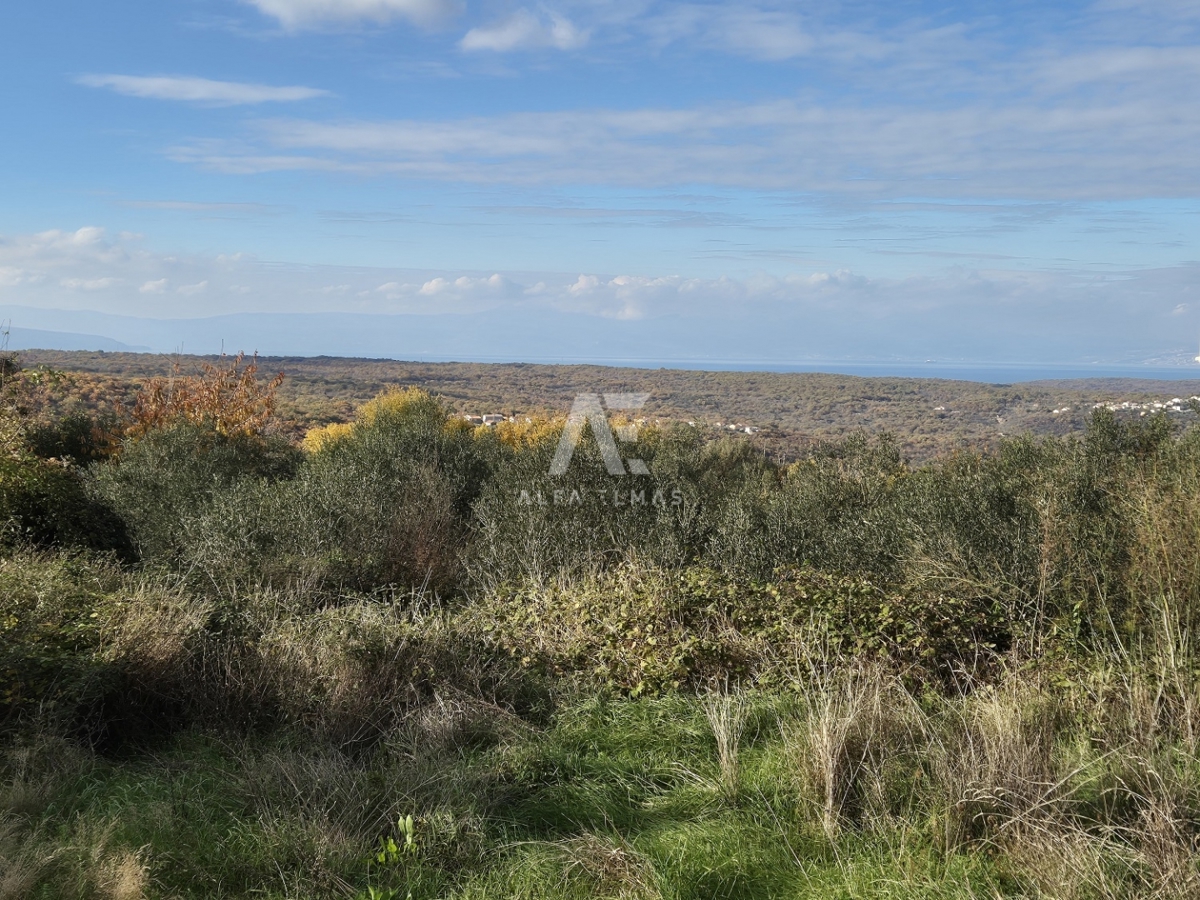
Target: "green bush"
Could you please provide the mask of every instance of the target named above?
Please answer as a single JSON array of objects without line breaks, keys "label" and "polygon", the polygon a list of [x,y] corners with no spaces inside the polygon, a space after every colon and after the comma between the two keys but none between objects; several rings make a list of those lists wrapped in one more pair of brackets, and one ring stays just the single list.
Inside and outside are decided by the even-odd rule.
[{"label": "green bush", "polygon": [[232,597],[244,588],[303,586],[322,603],[344,591],[429,590],[439,596],[544,587],[635,566],[666,570],[695,565],[735,578],[767,580],[782,566],[868,580],[885,592],[940,597],[973,615],[1022,625],[990,630],[994,646],[1045,627],[1090,642],[1124,639],[1150,626],[1139,608],[1146,586],[1169,591],[1184,621],[1200,620],[1200,566],[1185,577],[1147,550],[1151,533],[1170,536],[1173,559],[1196,556],[1188,492],[1200,467],[1200,437],[1174,435],[1164,418],[1126,423],[1101,410],[1083,440],[1009,440],[993,453],[960,453],[914,470],[904,463],[893,440],[859,435],[816,446],[806,458],[782,467],[744,441],[705,442],[695,428],[645,428],[636,448],[652,475],[609,475],[595,441],[585,434],[565,475],[548,474],[559,436],[553,429],[535,430],[517,442],[462,426],[443,405],[419,392],[389,395],[350,429],[301,452],[274,438],[224,436],[192,425],[153,431],[91,469],[93,519],[66,500],[73,476],[49,463],[12,462],[5,509],[11,532],[30,542],[116,546],[118,529],[98,524],[105,505],[119,515],[143,559],[197,574]]},{"label": "green bush", "polygon": [[597,445],[585,431],[565,475],[548,474],[559,436],[553,432],[531,446],[518,449],[504,448],[493,479],[475,506],[475,541],[470,564],[474,584],[485,589],[526,579],[542,585],[557,578],[586,576],[633,561],[664,567],[700,562],[726,570],[768,574],[781,561],[773,559],[763,531],[769,501],[778,486],[778,471],[759,450],[744,442],[729,440],[707,443],[694,428],[677,427],[644,429],[636,446],[637,457],[647,464],[650,475],[610,475]]},{"label": "green bush", "polygon": [[63,459],[82,466],[108,458],[117,447],[115,436],[121,432],[115,416],[96,416],[86,413],[74,412],[48,422],[32,423],[26,430],[25,439],[34,454],[42,459]]},{"label": "green bush", "polygon": [[[197,528],[220,495],[245,483],[276,482],[294,476],[301,454],[283,439],[221,434],[207,427],[180,424],[150,432],[136,440],[127,440],[119,455],[89,470],[93,494],[111,507],[123,520],[142,559],[159,562],[196,562],[188,553],[197,543]],[[227,527],[240,528],[237,516]]]},{"label": "green bush", "polygon": [[70,466],[29,457],[0,457],[0,545],[46,548],[55,547],[77,547],[128,555],[130,547],[124,524],[117,514],[101,500],[90,495],[76,470]]},{"label": "green bush", "polygon": [[473,506],[490,477],[495,445],[475,438],[470,430],[455,426],[446,409],[435,401],[424,399],[395,408],[385,407],[348,433],[307,455],[294,481],[280,489],[275,539],[280,554],[328,585],[354,590],[372,590],[388,586],[426,588],[441,594],[454,591],[461,583],[461,550],[469,541]]},{"label": "green bush", "polygon": [[886,435],[873,439],[858,433],[842,441],[819,444],[809,457],[787,467],[778,488],[765,497],[761,572],[782,565],[806,565],[837,572],[867,574],[882,582],[897,578],[912,538],[911,524],[906,517],[906,498],[912,487],[911,473],[901,458],[894,441]]},{"label": "green bush", "polygon": [[498,591],[462,613],[499,651],[544,674],[568,678],[633,694],[739,683],[778,685],[791,681],[811,657],[881,659],[919,679],[948,679],[964,671],[983,672],[1007,649],[1020,625],[991,597],[891,591],[860,577],[838,576],[809,569],[783,570],[767,581],[739,577],[711,569],[636,570],[623,567],[586,583]]}]

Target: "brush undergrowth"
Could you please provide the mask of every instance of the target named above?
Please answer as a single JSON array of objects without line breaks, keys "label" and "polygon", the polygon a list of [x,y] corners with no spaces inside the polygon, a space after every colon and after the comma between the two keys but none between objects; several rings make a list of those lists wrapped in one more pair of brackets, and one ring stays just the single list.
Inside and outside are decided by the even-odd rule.
[{"label": "brush undergrowth", "polygon": [[[684,430],[647,430],[638,449],[657,479],[621,507],[591,441],[583,442],[567,481],[546,481],[557,431],[539,425],[519,434],[472,431],[421,391],[392,392],[364,409],[357,422],[296,447],[269,432],[270,396],[236,366],[204,375],[218,388],[234,376],[254,415],[236,429],[212,426],[222,392],[190,381],[182,418],[162,388],[154,417],[54,461],[37,457],[32,427],[0,423],[0,898],[523,898],[1018,897],[1200,897],[1200,658],[1200,436],[1172,434],[1164,419],[1130,425],[1098,414],[1084,441],[1011,441],[993,455],[962,454],[911,470],[887,439],[852,438],[780,467],[743,444],[703,444]],[[605,502],[553,503],[554,491]]]},{"label": "brush undergrowth", "polygon": [[[734,666],[688,690],[664,684],[638,693],[587,668],[552,675],[497,651],[475,608],[444,609],[427,597],[357,598],[304,610],[303,597],[249,597],[236,612],[163,576],[134,576],[101,559],[34,554],[12,556],[1,569],[10,608],[77,636],[54,684],[75,686],[76,696],[34,710],[13,697],[0,771],[0,898],[312,897],[644,897],[705,898],[921,896],[1188,897],[1200,892],[1200,765],[1196,753],[1200,683],[1185,632],[1164,626],[1154,640],[1116,652],[1031,659],[1016,652],[994,660],[985,677],[948,682],[870,652],[850,652],[826,631],[796,627],[763,666],[775,674],[759,685]],[[20,640],[43,643],[35,629]]]}]

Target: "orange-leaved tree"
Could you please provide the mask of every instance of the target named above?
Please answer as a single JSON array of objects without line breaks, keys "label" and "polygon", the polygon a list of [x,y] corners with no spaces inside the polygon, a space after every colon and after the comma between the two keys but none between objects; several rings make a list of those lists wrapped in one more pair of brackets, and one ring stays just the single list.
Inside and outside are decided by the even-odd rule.
[{"label": "orange-leaved tree", "polygon": [[224,435],[256,435],[264,430],[274,413],[277,391],[284,379],[282,371],[270,380],[259,380],[256,354],[245,366],[243,352],[229,361],[223,354],[221,364],[204,363],[202,375],[182,376],[177,363],[173,375],[155,377],[145,384],[135,400],[126,434],[133,437],[180,422],[207,426]]}]

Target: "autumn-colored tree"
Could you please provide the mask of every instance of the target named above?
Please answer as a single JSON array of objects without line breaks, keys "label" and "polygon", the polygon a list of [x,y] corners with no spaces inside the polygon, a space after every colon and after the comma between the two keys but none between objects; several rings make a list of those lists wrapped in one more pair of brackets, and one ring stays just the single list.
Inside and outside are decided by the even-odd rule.
[{"label": "autumn-colored tree", "polygon": [[255,435],[263,431],[274,414],[277,390],[285,378],[282,372],[269,380],[259,380],[257,356],[244,366],[244,354],[240,353],[229,361],[223,355],[221,364],[204,363],[202,375],[182,376],[177,365],[172,376],[151,378],[136,397],[126,434],[134,437],[180,422],[207,426],[224,435]]},{"label": "autumn-colored tree", "polygon": [[382,392],[359,407],[356,412],[356,421],[352,423],[332,423],[310,429],[306,434],[301,445],[307,451],[316,452],[354,434],[356,429],[372,427],[383,421],[417,420],[423,418],[429,421],[442,423],[443,430],[452,431],[459,429],[470,430],[470,426],[462,419],[452,417],[439,400],[424,390],[415,386],[403,387],[394,386]]},{"label": "autumn-colored tree", "polygon": [[557,442],[566,420],[562,418],[539,417],[528,417],[523,421],[505,421],[492,426],[477,426],[476,433],[482,436],[491,433],[503,444],[519,450],[547,442]]}]

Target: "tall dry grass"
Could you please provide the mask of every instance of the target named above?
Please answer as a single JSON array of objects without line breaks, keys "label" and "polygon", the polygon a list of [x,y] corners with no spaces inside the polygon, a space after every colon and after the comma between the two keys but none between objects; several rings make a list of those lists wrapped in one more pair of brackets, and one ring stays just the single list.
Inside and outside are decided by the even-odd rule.
[{"label": "tall dry grass", "polygon": [[1072,671],[1073,679],[1049,667],[1014,665],[994,682],[944,696],[916,693],[899,674],[881,665],[813,665],[812,676],[802,685],[800,710],[783,728],[801,810],[835,848],[847,830],[884,833],[917,829],[950,854],[983,851],[997,853],[1013,876],[1045,896],[1071,898],[1200,897],[1200,765],[1191,743],[1192,725],[1180,719],[1196,696],[1195,658],[1177,645],[1159,644],[1131,653],[1115,653]]},{"label": "tall dry grass", "polygon": [[745,698],[738,693],[712,692],[700,700],[702,710],[715,737],[719,769],[719,783],[722,795],[729,803],[736,803],[739,792],[739,753],[741,741],[750,710]]}]

